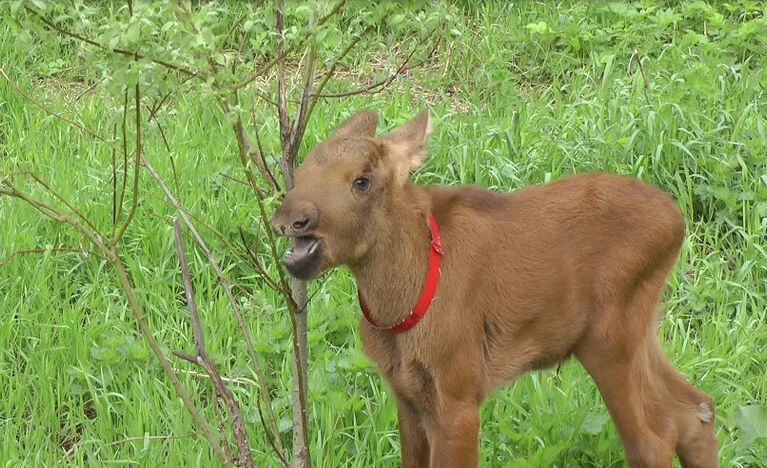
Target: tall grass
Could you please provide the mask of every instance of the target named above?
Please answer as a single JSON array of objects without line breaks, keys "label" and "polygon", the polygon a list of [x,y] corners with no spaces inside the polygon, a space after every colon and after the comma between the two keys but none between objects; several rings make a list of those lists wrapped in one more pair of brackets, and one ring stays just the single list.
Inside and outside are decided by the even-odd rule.
[{"label": "tall grass", "polygon": [[[660,329],[670,360],[697,386],[715,399],[722,466],[767,466],[767,415],[751,408],[767,405],[767,95],[767,8],[754,1],[742,0],[726,3],[644,1],[629,3],[564,2],[468,3],[451,7],[457,18],[452,40],[442,44],[430,62],[409,72],[383,93],[321,103],[304,138],[308,148],[328,135],[333,126],[357,108],[373,107],[388,128],[429,105],[434,119],[428,163],[415,177],[420,183],[473,184],[505,192],[583,171],[601,170],[639,177],[672,193],[687,219],[688,236],[664,297],[666,314]],[[111,272],[100,259],[77,252],[18,255],[0,267],[0,460],[12,465],[209,465],[214,458],[203,439],[191,435],[194,427],[137,332]],[[395,408],[390,394],[359,349],[354,284],[347,272],[340,269],[312,285],[309,321],[311,433],[315,463],[330,466],[397,466],[399,455]],[[481,459],[485,466],[621,466],[624,454],[595,386],[578,363],[568,362],[559,368],[530,374],[492,396],[482,408]],[[239,225],[256,237],[259,218],[247,187],[221,175],[240,177],[231,130],[215,104],[188,92],[177,95],[160,117],[175,160],[181,202],[197,217],[233,241]],[[33,170],[103,226],[110,222],[110,152],[74,128],[32,106],[0,80],[0,173]],[[141,179],[144,196],[135,221],[126,234],[125,261],[158,339],[170,350],[192,347],[168,217],[174,214],[150,179]],[[88,87],[79,80],[86,64],[73,44],[48,38],[27,51],[14,45],[15,32],[1,26],[0,64],[31,96],[107,135],[112,110],[98,86],[75,100]],[[189,252],[193,279],[211,356],[231,379],[248,421],[257,463],[270,467],[272,454],[259,430],[253,371],[237,363],[244,352],[225,299],[205,261]],[[275,372],[270,376],[285,443],[290,443],[290,321],[275,295],[244,270],[220,246],[216,251],[228,276],[259,294],[240,297],[260,353]],[[82,245],[76,234],[36,215],[30,207],[0,197],[0,259],[17,249]],[[349,80],[375,62],[390,67],[397,59],[381,52],[397,44],[397,33],[380,30],[350,69]],[[146,136],[146,155],[170,181],[169,156],[155,127]],[[185,385],[204,402],[208,383],[181,361]],[[266,110],[260,110],[267,153],[277,150],[277,123]]]}]

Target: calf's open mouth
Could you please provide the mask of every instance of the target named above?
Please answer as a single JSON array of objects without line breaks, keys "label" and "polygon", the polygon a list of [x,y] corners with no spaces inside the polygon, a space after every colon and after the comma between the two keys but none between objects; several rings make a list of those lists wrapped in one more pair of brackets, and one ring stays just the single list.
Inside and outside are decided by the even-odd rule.
[{"label": "calf's open mouth", "polygon": [[322,258],[322,246],[319,238],[312,236],[301,236],[295,238],[293,247],[286,251],[283,258],[283,262],[292,276],[301,279],[308,279],[315,275],[321,264]]}]

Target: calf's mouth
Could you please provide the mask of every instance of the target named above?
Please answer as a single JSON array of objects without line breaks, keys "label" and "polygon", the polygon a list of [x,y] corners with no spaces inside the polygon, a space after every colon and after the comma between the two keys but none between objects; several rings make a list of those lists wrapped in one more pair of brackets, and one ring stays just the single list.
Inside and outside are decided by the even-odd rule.
[{"label": "calf's mouth", "polygon": [[283,261],[289,273],[296,278],[305,280],[314,277],[321,265],[323,256],[322,251],[322,243],[320,239],[314,236],[309,235],[303,236],[295,237],[291,248],[286,251],[283,257]]}]

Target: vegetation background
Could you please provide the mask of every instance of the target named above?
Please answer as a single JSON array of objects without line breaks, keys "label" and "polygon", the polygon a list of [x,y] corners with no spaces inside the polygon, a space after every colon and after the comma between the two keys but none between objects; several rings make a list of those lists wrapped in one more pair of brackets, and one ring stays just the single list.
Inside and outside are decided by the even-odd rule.
[{"label": "vegetation background", "polygon": [[[427,165],[414,176],[420,183],[473,184],[499,191],[515,190],[573,173],[597,170],[635,176],[671,192],[687,219],[688,235],[664,298],[666,312],[660,331],[673,364],[716,402],[721,466],[767,466],[767,11],[761,1],[744,0],[725,2],[643,0],[631,2],[468,2],[399,4],[389,21],[364,35],[354,52],[344,59],[328,89],[340,91],[373,82],[397,69],[416,42],[415,61],[381,91],[320,101],[307,127],[300,157],[345,117],[364,106],[378,110],[382,129],[389,128],[429,106],[434,126]],[[90,254],[77,234],[10,197],[0,198],[0,460],[8,466],[93,465],[207,466],[216,461],[138,332],[108,263]],[[339,269],[310,285],[309,364],[310,444],[316,466],[396,466],[400,455],[395,410],[389,391],[359,349],[355,287],[347,271]],[[493,395],[482,407],[481,460],[484,466],[623,466],[621,446],[596,388],[583,369],[573,360],[556,369],[532,373]],[[209,86],[179,86],[145,135],[145,154],[167,181],[175,171],[177,194],[191,214],[235,243],[239,226],[256,238],[260,219],[248,187],[231,179],[242,179],[234,135]],[[130,80],[131,69],[102,68],[87,46],[57,34],[32,31],[16,19],[22,4],[47,7],[43,1],[0,4],[0,68],[26,95],[89,129],[108,136],[122,117],[115,76]],[[110,149],[75,127],[32,105],[8,80],[0,79],[0,179],[31,170],[100,223],[109,224],[111,179]],[[175,214],[151,179],[143,174],[137,217],[126,232],[122,256],[153,330],[166,351],[188,348],[191,342],[169,217]],[[213,251],[229,277],[249,293],[237,293],[275,394],[272,403],[285,444],[290,444],[290,320],[279,298],[230,254],[221,241],[211,236]],[[237,359],[245,354],[225,297],[200,253],[190,253],[196,296],[205,324],[208,350],[240,402],[257,464],[275,465],[252,396],[257,387],[252,369]],[[95,36],[138,41],[152,24],[130,28],[122,3],[74,1],[47,11],[62,24],[75,24]],[[268,154],[279,152],[277,119],[266,103],[252,106]],[[214,409],[206,403],[207,382],[187,362],[174,361],[185,385],[210,417]],[[241,2],[195,3],[221,29],[233,28]],[[367,13],[367,3],[351,3],[333,21],[339,31]],[[266,5],[252,35],[268,43],[271,7]],[[439,23],[441,39],[433,50],[423,34]],[[272,89],[268,77],[244,91],[254,101],[258,89]],[[333,35],[320,39],[326,53],[342,46]],[[265,57],[256,47],[246,58],[258,64]],[[307,15],[301,6],[291,5],[294,20]],[[39,249],[44,252],[13,255],[19,249]],[[31,194],[43,192],[30,182]],[[55,252],[61,246],[79,251]]]}]

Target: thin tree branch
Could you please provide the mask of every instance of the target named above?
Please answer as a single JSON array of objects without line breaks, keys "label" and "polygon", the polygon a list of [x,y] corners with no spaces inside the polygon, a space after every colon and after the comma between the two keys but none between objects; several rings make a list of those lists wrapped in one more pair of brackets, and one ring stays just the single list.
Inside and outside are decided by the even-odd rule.
[{"label": "thin tree branch", "polygon": [[[284,155],[290,146],[290,132],[291,124],[290,119],[287,113],[287,104],[285,80],[285,65],[284,60],[280,60],[277,64],[278,107],[278,112],[280,140]],[[284,14],[284,0],[278,0],[275,7],[275,31],[276,35],[275,50],[275,56],[283,56],[284,40],[283,22]],[[286,182],[286,184],[289,188],[292,185]]]},{"label": "thin tree branch", "polygon": [[256,467],[252,457],[239,405],[228,390],[220,376],[206,354],[201,325],[193,292],[189,270],[184,250],[182,236],[178,218],[174,218],[173,226],[176,248],[181,270],[187,306],[189,310],[195,345],[197,354],[196,358],[197,364],[204,368],[210,378],[216,395],[223,400],[226,406],[231,423],[232,432],[238,451],[238,457],[245,467]]},{"label": "thin tree branch", "polygon": [[129,306],[144,337],[158,360],[166,375],[173,385],[177,394],[197,426],[210,445],[222,465],[227,465],[229,462],[220,445],[213,436],[207,423],[196,409],[193,403],[161,349],[149,327],[142,309],[135,296],[133,288],[122,263],[113,247],[109,247],[103,243],[91,232],[76,220],[47,205],[42,201],[34,199],[6,182],[1,182],[6,188],[0,190],[0,194],[19,198],[48,217],[62,223],[68,224],[90,241],[106,258],[113,265]]},{"label": "thin tree branch", "polygon": [[337,93],[316,94],[317,97],[326,98],[333,98],[346,97],[355,95],[375,92],[379,92],[386,88],[390,83],[406,69],[409,62],[412,57],[419,48],[420,44],[416,44],[406,58],[398,68],[386,78],[378,82],[349,91]]},{"label": "thin tree branch", "polygon": [[265,399],[265,405],[276,435],[280,433],[271,408],[269,388],[256,353],[247,327],[243,318],[236,300],[231,292],[231,288],[223,273],[221,268],[186,213],[181,206],[178,201],[168,189],[166,184],[146,158],[142,156],[142,161],[147,170],[158,184],[168,200],[175,208],[197,244],[205,255],[209,263],[213,268],[219,282],[224,290],[243,337],[249,357],[252,362],[260,384],[260,396]]},{"label": "thin tree branch", "polygon": [[30,172],[29,174],[36,182],[44,187],[51,195],[62,203],[73,213],[85,223],[95,233],[102,238],[105,237],[101,231],[81,212],[56,191],[50,187],[50,185],[43,181],[37,174]]},{"label": "thin tree branch", "polygon": [[[119,201],[117,208],[116,221],[119,220],[123,207],[127,181],[128,161],[127,138],[127,126],[128,104],[128,89],[126,85],[126,87],[124,91],[122,129],[122,144],[123,166],[123,175],[121,185]],[[113,227],[113,237],[116,230],[116,223]]]},{"label": "thin tree branch", "polygon": [[76,230],[93,243],[107,258],[110,262],[114,262],[117,258],[116,253],[110,249],[92,232],[87,229],[75,219],[46,204],[40,200],[35,199],[26,194],[7,182],[2,182],[6,189],[0,190],[0,194],[11,196],[23,200],[46,216],[56,221],[71,225]]},{"label": "thin tree branch", "polygon": [[0,260],[0,268],[4,267],[7,264],[16,256],[37,253],[79,253],[89,255],[98,255],[81,248],[34,248],[32,249],[23,249],[17,250]]},{"label": "thin tree branch", "polygon": [[174,436],[170,435],[154,435],[156,436],[149,435],[141,436],[129,437],[116,441],[104,445],[104,447],[107,447],[133,441],[156,440],[169,440],[189,438],[194,436],[198,434],[195,432],[191,432],[190,434]]},{"label": "thin tree branch", "polygon": [[281,289],[279,285],[272,279],[261,265],[256,255],[248,245],[244,235],[244,232],[239,225],[238,228],[242,244],[248,255],[252,266],[271,289],[282,294],[289,294],[290,291]]},{"label": "thin tree branch", "polygon": [[141,97],[139,84],[137,83],[134,90],[135,104],[135,124],[136,140],[134,152],[135,159],[134,170],[133,190],[132,194],[131,207],[126,219],[122,226],[110,241],[113,246],[120,240],[130,224],[135,214],[138,205],[139,193],[139,183],[140,163],[142,156],[141,110],[141,105],[140,101]]},{"label": "thin tree branch", "polygon": [[[235,385],[241,387],[250,387],[257,386],[257,382],[249,379],[227,377],[221,376],[221,380],[228,384]],[[189,375],[196,378],[207,380],[211,378],[206,374],[184,369],[174,368],[174,370],[178,373]],[[197,364],[195,357],[179,351],[173,351],[172,353],[177,356],[194,364]]]},{"label": "thin tree branch", "polygon": [[324,75],[316,90],[311,97],[309,108],[307,112],[307,121],[313,112],[315,106],[325,87],[334,74],[337,67],[346,56],[368,32],[370,32],[374,26],[373,24],[369,24],[360,34],[349,42],[349,43],[334,60],[331,66]]},{"label": "thin tree branch", "polygon": [[[117,221],[117,178],[116,155],[116,149],[114,145],[112,145],[111,152],[111,162],[112,184],[112,230],[111,234],[113,237],[115,232]],[[113,127],[113,141],[116,137],[116,133],[117,129],[116,124]]]},{"label": "thin tree branch", "polygon": [[24,92],[4,71],[3,67],[0,67],[0,73],[13,89],[34,105],[48,114],[57,118],[79,129],[90,136],[101,142],[108,142],[106,140],[83,125],[49,109]]},{"label": "thin tree branch", "polygon": [[[310,98],[314,81],[316,60],[317,58],[317,44],[316,40],[312,35],[307,59],[305,63],[305,72],[303,90],[296,118],[293,123],[293,127],[290,134],[290,143],[288,156],[290,160],[289,163],[293,166],[299,147],[301,141],[303,137],[306,125],[309,115],[308,111],[312,108]],[[313,29],[313,17],[310,15],[309,24],[309,29]]]}]

